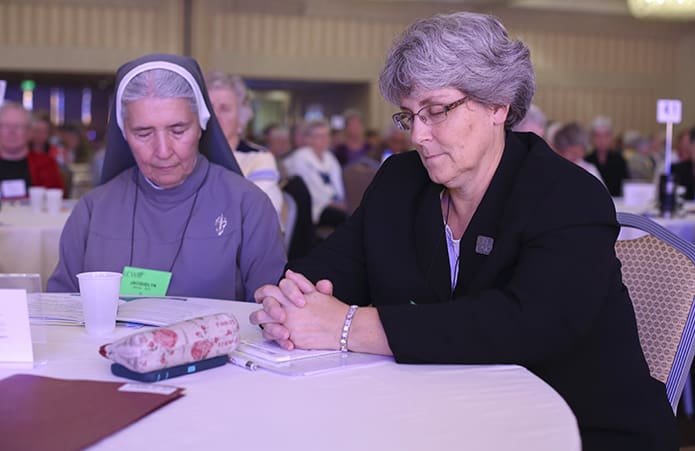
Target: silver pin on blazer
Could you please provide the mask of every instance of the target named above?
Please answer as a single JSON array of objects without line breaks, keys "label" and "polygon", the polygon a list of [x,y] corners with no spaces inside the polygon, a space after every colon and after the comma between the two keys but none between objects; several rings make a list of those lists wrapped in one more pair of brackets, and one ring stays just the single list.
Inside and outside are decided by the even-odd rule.
[{"label": "silver pin on blazer", "polygon": [[480,235],[477,238],[476,242],[475,253],[483,255],[489,255],[493,248],[494,242],[494,238],[486,236]]}]

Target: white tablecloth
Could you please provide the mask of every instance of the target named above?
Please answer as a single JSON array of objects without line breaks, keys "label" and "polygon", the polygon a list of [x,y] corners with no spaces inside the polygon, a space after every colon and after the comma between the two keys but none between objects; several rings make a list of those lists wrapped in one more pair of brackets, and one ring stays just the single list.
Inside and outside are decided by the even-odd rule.
[{"label": "white tablecloth", "polygon": [[[101,450],[284,450],[441,450],[445,449],[539,451],[579,451],[581,447],[575,418],[563,399],[545,383],[520,366],[404,365],[388,362],[370,366],[348,369],[315,376],[291,378],[262,370],[252,371],[229,365],[162,382],[186,388],[185,396],[98,443],[94,448]],[[133,331],[119,327],[112,337],[96,339],[87,336],[81,327],[31,326],[39,342],[34,345],[37,366],[30,371],[0,368],[0,378],[21,372],[71,379],[122,380],[110,374],[109,362],[97,354],[98,345]],[[225,301],[195,300],[235,313],[242,326],[242,336],[249,338],[261,334],[257,328],[248,325],[247,316],[256,307],[252,304]]]},{"label": "white tablecloth", "polygon": [[43,212],[34,213],[29,206],[14,206],[3,204],[0,210],[0,273],[40,273],[44,288],[48,278],[55,268],[59,258],[59,241],[62,230],[70,212],[70,208],[63,208],[56,216]]}]

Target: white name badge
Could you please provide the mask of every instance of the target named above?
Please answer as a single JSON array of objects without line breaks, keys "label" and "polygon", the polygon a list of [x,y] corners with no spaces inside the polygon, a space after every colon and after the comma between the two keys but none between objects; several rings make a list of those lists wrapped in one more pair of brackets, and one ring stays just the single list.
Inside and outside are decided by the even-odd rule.
[{"label": "white name badge", "polygon": [[16,362],[29,363],[33,362],[33,354],[31,334],[28,311],[26,290],[16,289],[0,289],[0,362]]},{"label": "white name badge", "polygon": [[681,122],[682,118],[682,104],[681,100],[659,99],[657,102],[657,122],[663,124],[671,123],[672,124],[677,124]]},{"label": "white name badge", "polygon": [[27,197],[27,189],[25,180],[21,179],[11,179],[0,182],[0,193],[3,198],[14,198]]}]

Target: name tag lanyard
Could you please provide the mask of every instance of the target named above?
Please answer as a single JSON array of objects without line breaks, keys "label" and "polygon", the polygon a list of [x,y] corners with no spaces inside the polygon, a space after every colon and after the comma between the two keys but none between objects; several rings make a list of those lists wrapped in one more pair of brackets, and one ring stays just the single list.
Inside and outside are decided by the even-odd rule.
[{"label": "name tag lanyard", "polygon": [[[172,273],[173,268],[180,254],[188,227],[190,223],[195,206],[197,202],[198,196],[200,189],[206,182],[209,170],[209,166],[208,165],[204,176],[203,181],[198,189],[196,190],[193,201],[184,226],[177,250],[168,270],[168,272]],[[135,220],[136,210],[138,202],[139,192],[139,178],[136,174],[136,188],[132,214],[131,235],[129,266],[133,266],[134,244]]]}]

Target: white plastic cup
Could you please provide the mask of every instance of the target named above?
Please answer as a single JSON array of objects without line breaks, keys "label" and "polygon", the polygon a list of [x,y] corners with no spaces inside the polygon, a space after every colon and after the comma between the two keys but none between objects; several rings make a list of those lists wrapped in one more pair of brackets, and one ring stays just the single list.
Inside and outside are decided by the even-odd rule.
[{"label": "white plastic cup", "polygon": [[34,213],[38,213],[42,211],[44,207],[46,192],[46,188],[42,186],[33,186],[29,188],[29,195],[31,208]]},{"label": "white plastic cup", "polygon": [[59,214],[62,204],[63,190],[54,188],[52,189],[46,189],[46,208],[48,213],[54,215]]},{"label": "white plastic cup", "polygon": [[83,307],[86,331],[89,336],[103,336],[114,332],[119,299],[120,285],[122,274],[114,272],[87,272],[78,274],[77,275]]}]

